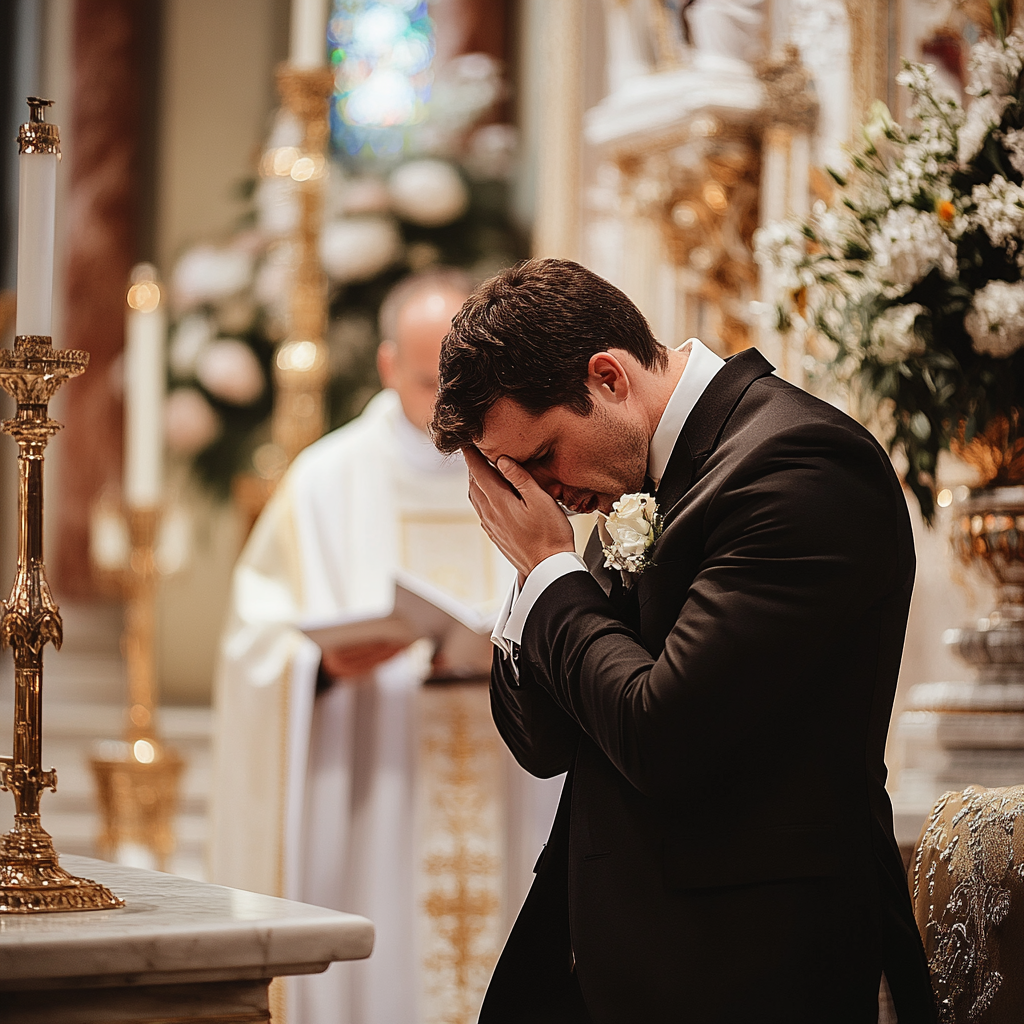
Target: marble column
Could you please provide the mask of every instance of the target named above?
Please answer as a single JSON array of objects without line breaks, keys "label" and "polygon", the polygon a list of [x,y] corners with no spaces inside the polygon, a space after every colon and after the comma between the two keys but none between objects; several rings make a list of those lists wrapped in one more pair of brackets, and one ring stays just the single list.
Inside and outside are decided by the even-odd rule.
[{"label": "marble column", "polygon": [[536,203],[533,237],[533,256],[578,259],[580,244],[580,216],[579,199],[582,120],[582,70],[583,0],[563,0],[543,7],[542,43],[544,50],[542,63],[544,103],[540,110]]},{"label": "marble column", "polygon": [[92,356],[88,372],[68,389],[60,417],[67,427],[56,442],[60,447],[58,497],[49,515],[56,517],[56,550],[51,552],[52,578],[61,595],[78,599],[94,596],[88,549],[88,522],[91,503],[103,488],[119,481],[122,456],[122,406],[113,365],[123,349],[126,286],[137,252],[137,214],[141,87],[139,7],[133,0],[75,0],[73,30],[73,106],[69,112],[55,112],[54,121],[69,120],[75,146],[61,173],[69,176],[67,207],[61,212],[67,223],[64,284],[65,330],[57,345],[88,350]]}]

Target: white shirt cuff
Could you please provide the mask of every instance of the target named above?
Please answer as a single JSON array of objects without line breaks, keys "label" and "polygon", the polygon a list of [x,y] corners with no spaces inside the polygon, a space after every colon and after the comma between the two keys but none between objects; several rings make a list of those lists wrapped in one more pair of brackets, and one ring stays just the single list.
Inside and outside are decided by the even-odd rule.
[{"label": "white shirt cuff", "polygon": [[521,646],[523,628],[535,603],[549,586],[563,576],[573,572],[588,571],[584,562],[577,554],[569,552],[559,552],[545,559],[535,567],[526,579],[520,593],[512,597],[509,614],[500,631],[502,639]]},{"label": "white shirt cuff", "polygon": [[512,609],[519,594],[518,574],[514,576],[496,620],[491,636],[491,642],[507,656],[511,655],[511,646],[502,634],[511,614]]}]

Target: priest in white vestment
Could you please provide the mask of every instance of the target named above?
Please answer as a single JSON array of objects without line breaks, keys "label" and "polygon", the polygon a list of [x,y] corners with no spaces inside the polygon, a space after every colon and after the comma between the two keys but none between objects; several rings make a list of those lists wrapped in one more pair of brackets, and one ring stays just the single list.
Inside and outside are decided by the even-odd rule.
[{"label": "priest in white vestment", "polygon": [[455,272],[429,272],[401,282],[382,307],[378,365],[385,388],[358,418],[300,453],[257,522],[237,565],[217,677],[210,860],[212,881],[366,915],[376,924],[375,952],[367,962],[334,964],[325,974],[290,981],[284,1006],[288,1024],[427,1024],[474,1020],[492,966],[530,881],[530,870],[550,827],[561,780],[535,781],[510,760],[490,720],[486,685],[426,684],[431,654],[422,641],[403,651],[377,647],[322,652],[296,625],[338,613],[383,610],[391,603],[394,570],[401,568],[478,607],[497,607],[512,571],[484,534],[468,501],[465,464],[438,456],[425,433],[436,390],[440,343],[469,290]]}]

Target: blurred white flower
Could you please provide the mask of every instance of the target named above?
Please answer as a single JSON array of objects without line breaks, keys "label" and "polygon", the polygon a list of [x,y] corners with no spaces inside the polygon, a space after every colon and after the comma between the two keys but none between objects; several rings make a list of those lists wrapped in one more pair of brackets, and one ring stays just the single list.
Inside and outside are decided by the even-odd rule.
[{"label": "blurred white flower", "polygon": [[990,183],[975,185],[971,196],[976,208],[970,219],[984,230],[993,245],[1003,247],[1012,255],[1017,250],[1021,233],[1024,229],[1024,189],[999,175],[994,175]]},{"label": "blurred white flower", "polygon": [[251,404],[262,394],[266,383],[264,373],[250,346],[240,339],[220,338],[208,345],[200,354],[195,367],[196,378],[210,394],[230,404],[242,406]]},{"label": "blurred white flower", "polygon": [[964,324],[971,337],[976,351],[998,358],[1009,357],[1024,346],[1024,282],[1011,283],[1002,281],[992,281],[975,293],[973,305],[965,317]]},{"label": "blurred white flower", "polygon": [[334,281],[343,283],[366,280],[398,261],[402,251],[402,239],[392,219],[380,217],[359,217],[336,220],[325,225],[320,238],[320,257],[325,270]]},{"label": "blurred white flower", "polygon": [[874,258],[874,268],[882,282],[888,285],[886,292],[891,295],[900,295],[918,282],[933,268],[937,267],[944,276],[951,279],[957,275],[956,246],[945,233],[937,216],[933,213],[919,210],[909,206],[898,206],[887,213],[870,240]]},{"label": "blurred white flower", "polygon": [[300,210],[297,186],[291,177],[284,176],[262,177],[257,186],[254,199],[257,213],[257,222],[264,233],[272,237],[289,236],[299,224]]},{"label": "blurred white flower", "polygon": [[339,186],[336,207],[339,212],[348,215],[379,214],[386,213],[390,205],[390,198],[387,186],[380,178],[372,176],[365,176],[343,180]]},{"label": "blurred white flower", "polygon": [[965,91],[975,97],[991,94],[1000,97],[1006,97],[1012,93],[1024,62],[1024,36],[1018,29],[1005,39],[1005,45],[994,39],[983,38],[972,47],[969,65],[969,81]]},{"label": "blurred white flower", "polygon": [[871,353],[880,363],[887,364],[902,362],[912,355],[921,354],[925,349],[925,343],[914,329],[915,320],[926,311],[925,307],[916,303],[892,305],[873,321],[870,329]]},{"label": "blurred white flower", "polygon": [[469,193],[462,178],[450,163],[435,159],[422,159],[408,162],[395,170],[389,179],[388,186],[393,209],[400,217],[417,225],[435,227],[450,223],[463,215],[469,204]]},{"label": "blurred white flower", "polygon": [[221,422],[205,397],[196,388],[176,388],[169,393],[165,403],[164,414],[165,436],[168,447],[171,451],[184,456],[192,456],[201,451],[217,438],[221,430]]},{"label": "blurred white flower", "polygon": [[1001,140],[1008,151],[1010,164],[1019,174],[1024,174],[1024,129],[1012,129],[1002,135]]},{"label": "blurred white flower", "polygon": [[191,309],[209,302],[217,302],[241,291],[251,283],[253,274],[253,258],[251,253],[238,249],[219,249],[214,246],[203,245],[189,250],[178,260],[171,278],[171,293],[178,308],[182,310]]},{"label": "blurred white flower", "polygon": [[214,330],[211,318],[198,312],[184,316],[174,329],[169,348],[169,363],[173,375],[180,378],[189,377],[194,373],[196,362],[200,353],[213,338]]},{"label": "blurred white flower", "polygon": [[430,106],[430,120],[447,132],[464,130],[472,125],[502,97],[504,90],[500,64],[496,59],[485,53],[465,53],[447,60],[437,72],[431,93]]},{"label": "blurred white flower", "polygon": [[781,271],[782,275],[779,286],[793,290],[801,285],[796,269],[805,256],[805,239],[799,225],[792,220],[768,222],[756,231],[753,238],[755,261],[762,265],[771,266]]},{"label": "blurred white flower", "polygon": [[211,245],[199,245],[188,251],[178,260],[172,275],[172,294],[179,309],[187,310],[206,303],[213,303],[224,299],[246,288],[252,281],[254,260],[251,252],[235,248],[218,248]]},{"label": "blurred white flower", "polygon": [[959,132],[958,159],[961,165],[966,165],[977,155],[990,131],[999,125],[1004,111],[1012,101],[1017,79],[1024,63],[1024,38],[1018,30],[1007,37],[1005,46],[997,41],[982,39],[971,48],[970,77],[965,91],[974,98],[967,110],[965,122]]},{"label": "blurred white flower", "polygon": [[518,132],[512,124],[489,124],[475,130],[469,139],[464,163],[471,176],[481,180],[506,180],[511,177],[516,161],[518,146]]},{"label": "blurred white flower", "polygon": [[272,246],[256,272],[253,288],[253,296],[258,305],[269,306],[287,302],[293,267],[292,246],[286,243],[279,243]]},{"label": "blurred white flower", "polygon": [[961,166],[966,166],[977,156],[990,132],[999,125],[1004,111],[1009,102],[1009,98],[990,95],[976,97],[967,109],[965,122],[961,127],[958,134],[958,144],[957,157]]}]

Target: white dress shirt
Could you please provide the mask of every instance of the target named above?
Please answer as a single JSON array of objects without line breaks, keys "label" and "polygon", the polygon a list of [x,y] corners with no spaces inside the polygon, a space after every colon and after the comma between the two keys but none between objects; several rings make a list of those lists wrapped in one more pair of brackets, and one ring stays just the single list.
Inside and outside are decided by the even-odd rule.
[{"label": "white dress shirt", "polygon": [[[650,443],[647,474],[657,488],[660,484],[674,447],[692,410],[710,382],[726,363],[696,338],[691,338],[678,347],[680,351],[689,346],[689,356],[679,379],[670,397]],[[554,581],[571,572],[588,571],[583,559],[571,552],[560,552],[546,558],[531,571],[520,590],[517,578],[510,587],[491,636],[491,641],[507,655],[512,653],[513,645],[520,645],[524,626],[531,610],[541,595]]]}]

